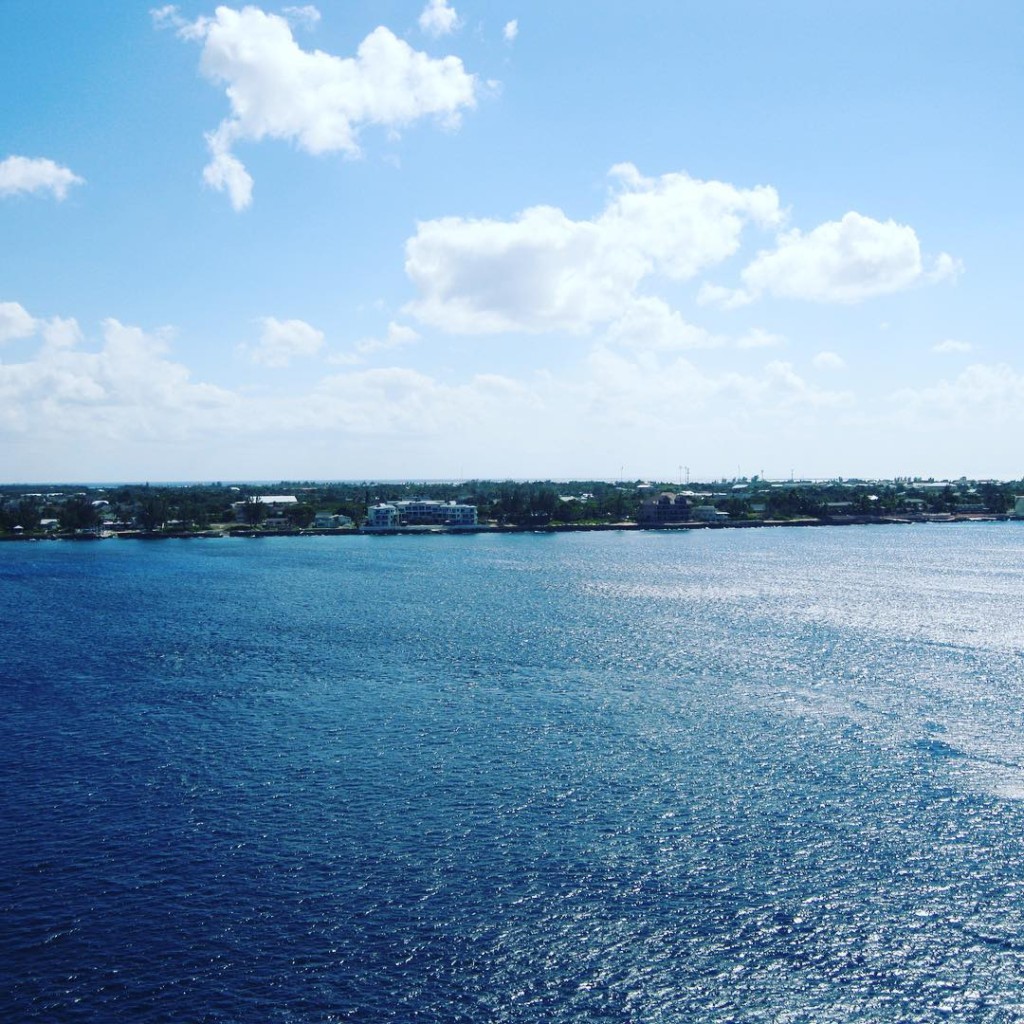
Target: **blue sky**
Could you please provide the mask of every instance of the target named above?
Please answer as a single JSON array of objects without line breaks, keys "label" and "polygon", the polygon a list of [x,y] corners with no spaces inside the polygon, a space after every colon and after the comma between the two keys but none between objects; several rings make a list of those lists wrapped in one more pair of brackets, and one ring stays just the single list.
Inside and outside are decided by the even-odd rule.
[{"label": "blue sky", "polygon": [[640,4],[390,0],[261,7],[7,0],[0,7],[6,54],[0,65],[0,291],[0,478],[8,481],[498,477],[657,478],[734,476],[1021,476],[1024,410],[1020,270],[1024,16],[1016,3],[651,2]]}]

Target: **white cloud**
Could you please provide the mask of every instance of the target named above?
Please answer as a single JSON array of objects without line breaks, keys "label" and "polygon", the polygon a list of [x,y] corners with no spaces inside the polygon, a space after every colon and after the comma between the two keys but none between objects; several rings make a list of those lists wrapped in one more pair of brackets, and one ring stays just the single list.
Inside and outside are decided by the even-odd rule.
[{"label": "white cloud", "polygon": [[321,21],[321,13],[318,8],[313,5],[304,5],[300,6],[291,6],[283,8],[283,13],[294,23],[301,24],[308,28],[313,28]]},{"label": "white cloud", "polygon": [[246,350],[253,361],[271,367],[287,367],[293,358],[315,356],[324,346],[324,333],[301,320],[293,319],[282,321],[272,317],[263,317],[262,322],[262,331],[259,344]]},{"label": "white cloud", "polygon": [[414,50],[385,27],[378,27],[362,41],[354,58],[342,58],[320,50],[304,51],[294,38],[287,19],[249,5],[239,11],[222,5],[212,16],[186,23],[172,6],[152,12],[156,25],[173,25],[181,37],[203,43],[200,70],[208,80],[224,86],[232,114],[205,137],[212,157],[204,172],[204,180],[215,189],[227,192],[236,211],[246,208],[252,201],[252,179],[232,150],[239,141],[258,141],[268,138],[291,141],[310,154],[339,152],[354,158],[361,154],[358,136],[362,127],[374,124],[395,130],[430,115],[449,128],[457,127],[462,111],[476,106],[477,82],[457,57],[434,58]]},{"label": "white cloud", "polygon": [[519,25],[517,19],[512,19],[506,23],[503,29],[503,37],[505,41],[510,43],[515,41],[519,32]]},{"label": "white cloud", "polygon": [[775,225],[781,217],[775,190],[763,186],[745,190],[718,181],[701,181],[678,173],[645,179],[632,164],[620,164],[610,171],[616,187],[604,210],[592,220],[574,221],[557,207],[531,206],[511,221],[446,218],[420,223],[406,246],[406,271],[421,294],[407,309],[421,321],[454,333],[542,332],[558,329],[581,334],[626,315],[637,299],[636,289],[644,279],[656,274],[683,281],[736,252],[745,224]]},{"label": "white cloud", "polygon": [[785,339],[780,335],[755,327],[746,332],[737,339],[736,346],[740,349],[751,349],[777,347],[785,344]]},{"label": "white cloud", "polygon": [[46,346],[53,349],[67,349],[76,346],[82,339],[82,332],[76,320],[57,317],[46,320],[34,317],[22,306],[15,302],[0,302],[0,344],[11,340],[29,338],[37,335],[41,336]]},{"label": "white cloud", "polygon": [[837,353],[829,351],[823,351],[816,354],[812,361],[815,368],[828,371],[836,371],[845,369],[847,364]]},{"label": "white cloud", "polygon": [[180,13],[176,5],[168,4],[157,8],[150,8],[150,14],[155,27],[159,29],[171,28],[179,30],[185,27],[187,23]]},{"label": "white cloud", "polygon": [[220,129],[205,136],[212,159],[203,170],[203,180],[211,187],[218,191],[226,191],[233,208],[237,211],[245,210],[252,202],[253,180],[241,162],[230,151],[231,140]]},{"label": "white cloud", "polygon": [[724,341],[703,329],[685,321],[680,314],[658,297],[644,297],[636,299],[628,306],[620,317],[609,325],[605,333],[605,338],[612,343],[640,350],[666,351],[718,347]]},{"label": "white cloud", "polygon": [[794,230],[780,236],[775,249],[760,252],[742,272],[743,288],[733,290],[711,285],[702,290],[703,302],[714,302],[727,308],[745,304],[766,295],[820,302],[856,303],[872,297],[900,291],[917,284],[935,282],[956,277],[960,264],[946,253],[940,254],[930,271],[924,268],[917,236],[912,228],[892,221],[881,222],[850,211],[841,220],[824,223],[807,234]]},{"label": "white cloud", "polygon": [[231,412],[237,399],[228,392],[210,385],[191,383],[188,369],[165,358],[171,332],[164,330],[148,333],[110,318],[103,321],[100,348],[88,352],[77,346],[81,336],[75,321],[56,318],[42,328],[46,343],[33,358],[15,363],[0,363],[0,432],[16,436],[30,433],[36,439],[79,437],[125,443],[135,439],[165,440],[200,428],[211,431],[231,422],[232,414],[221,420],[217,411]]},{"label": "white cloud", "polygon": [[947,339],[936,344],[932,347],[932,351],[940,354],[961,353],[968,353],[973,351],[973,345],[968,342],[952,339]]},{"label": "white cloud", "polygon": [[753,299],[741,289],[734,289],[704,281],[700,288],[696,300],[698,305],[702,306],[713,305],[725,309],[734,309],[749,304]]},{"label": "white cloud", "polygon": [[14,155],[0,161],[0,196],[49,191],[59,201],[65,199],[71,186],[84,183],[84,179],[75,174],[71,170],[45,158],[30,158]]},{"label": "white cloud", "polygon": [[366,355],[375,352],[391,350],[413,344],[420,340],[420,334],[412,328],[392,321],[388,325],[385,337],[381,338],[367,338],[357,343],[356,349],[359,354]]},{"label": "white cloud", "polygon": [[58,317],[54,317],[42,325],[41,334],[47,346],[59,349],[70,349],[81,343],[83,339],[83,334],[77,320],[70,318],[66,319]]},{"label": "white cloud", "polygon": [[902,389],[891,396],[892,403],[904,414],[916,420],[919,424],[938,420],[946,424],[951,422],[966,423],[974,427],[992,425],[1010,420],[1021,421],[1024,413],[1024,377],[1007,364],[973,364],[965,368],[954,380],[942,380],[932,386]]},{"label": "white cloud", "polygon": [[445,0],[429,0],[419,17],[418,22],[421,31],[435,38],[452,33],[461,25],[456,10]]},{"label": "white cloud", "polygon": [[588,361],[591,408],[621,427],[648,430],[674,431],[684,427],[708,427],[711,422],[754,422],[761,433],[766,418],[787,419],[823,408],[843,408],[854,404],[851,393],[822,390],[802,379],[788,362],[771,362],[758,374],[730,372],[708,373],[684,357],[666,359],[648,351],[637,356],[622,355],[604,347],[597,347]]},{"label": "white cloud", "polygon": [[16,339],[30,337],[35,334],[38,328],[38,322],[17,302],[0,302],[0,344]]},{"label": "white cloud", "polygon": [[327,361],[334,365],[350,366],[360,364],[369,356],[375,353],[390,351],[412,345],[421,340],[421,335],[411,327],[391,321],[384,336],[363,338],[356,343],[352,351],[336,353],[329,356]]}]

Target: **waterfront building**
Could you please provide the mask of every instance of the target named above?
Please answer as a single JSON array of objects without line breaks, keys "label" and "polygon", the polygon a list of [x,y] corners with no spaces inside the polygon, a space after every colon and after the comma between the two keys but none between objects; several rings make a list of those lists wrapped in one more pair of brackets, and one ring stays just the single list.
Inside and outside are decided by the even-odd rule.
[{"label": "waterfront building", "polygon": [[688,521],[690,517],[690,504],[688,498],[684,495],[671,492],[663,492],[656,498],[650,498],[643,501],[638,512],[638,524],[642,526],[657,526]]},{"label": "waterfront building", "polygon": [[316,513],[312,525],[316,529],[333,529],[351,526],[353,521],[350,517],[340,514],[333,514],[329,512],[322,511]]},{"label": "waterfront building", "polygon": [[472,527],[477,525],[477,506],[418,498],[376,504],[367,510],[366,527],[373,529],[393,529],[409,526]]},{"label": "waterfront building", "polygon": [[392,502],[399,514],[401,525],[424,525],[473,526],[477,525],[477,506],[419,498]]},{"label": "waterfront building", "polygon": [[379,503],[367,508],[366,528],[380,530],[394,530],[400,525],[398,511],[392,503]]},{"label": "waterfront building", "polygon": [[729,519],[728,513],[721,512],[713,505],[701,505],[693,508],[692,515],[694,520],[700,522],[721,522]]}]

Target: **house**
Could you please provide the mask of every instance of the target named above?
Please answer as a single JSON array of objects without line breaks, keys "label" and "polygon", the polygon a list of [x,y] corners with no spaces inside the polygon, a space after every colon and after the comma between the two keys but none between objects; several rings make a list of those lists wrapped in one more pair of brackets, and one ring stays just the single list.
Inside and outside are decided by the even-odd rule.
[{"label": "house", "polygon": [[721,512],[713,505],[701,505],[693,508],[692,515],[694,520],[700,522],[719,522],[727,520],[729,517],[728,513]]},{"label": "house", "polygon": [[638,512],[638,524],[642,526],[655,526],[688,521],[690,517],[690,504],[686,495],[669,492],[663,492],[656,498],[645,499],[642,503]]},{"label": "house", "polygon": [[347,516],[339,514],[333,514],[329,512],[316,512],[312,525],[316,529],[334,529],[351,526],[353,522],[351,518]]},{"label": "house", "polygon": [[296,529],[295,525],[287,516],[278,515],[267,516],[262,525],[264,529],[275,530],[283,530]]}]

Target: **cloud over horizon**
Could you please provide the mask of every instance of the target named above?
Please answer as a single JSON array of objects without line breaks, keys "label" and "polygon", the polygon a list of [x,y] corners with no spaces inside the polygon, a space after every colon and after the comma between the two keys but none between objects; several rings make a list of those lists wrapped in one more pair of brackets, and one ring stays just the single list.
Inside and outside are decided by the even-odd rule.
[{"label": "cloud over horizon", "polygon": [[920,283],[932,283],[955,278],[960,269],[959,263],[946,253],[940,253],[930,270],[924,267],[917,235],[911,227],[891,221],[881,222],[854,212],[848,212],[840,220],[825,223],[805,234],[796,228],[779,236],[775,250],[762,250],[741,273],[743,289],[731,289],[710,285],[702,290],[703,301],[729,308],[747,304],[765,295],[816,302],[849,304],[903,290]]},{"label": "cloud over horizon", "polygon": [[615,186],[604,210],[591,220],[573,220],[555,206],[533,206],[507,221],[452,216],[418,223],[416,234],[406,243],[406,272],[420,294],[407,308],[420,321],[452,333],[494,334],[514,331],[583,333],[636,312],[640,283],[655,275],[682,282],[737,252],[744,227],[750,222],[765,227],[776,224],[781,216],[777,193],[768,186],[742,190],[723,182],[697,180],[679,172],[645,179],[633,164],[619,164],[609,171]]},{"label": "cloud over horizon", "polygon": [[273,317],[263,317],[260,321],[262,329],[259,341],[255,346],[243,348],[254,362],[273,368],[283,368],[288,366],[293,358],[313,357],[323,349],[325,337],[324,332],[299,319],[279,320]]}]

